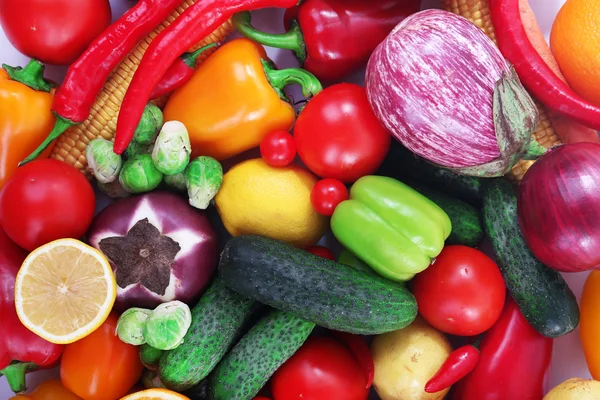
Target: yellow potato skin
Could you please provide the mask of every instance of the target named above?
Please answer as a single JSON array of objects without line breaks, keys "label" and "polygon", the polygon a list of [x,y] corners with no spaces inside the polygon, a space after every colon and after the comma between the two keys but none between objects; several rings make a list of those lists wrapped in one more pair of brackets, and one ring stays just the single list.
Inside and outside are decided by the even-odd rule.
[{"label": "yellow potato skin", "polygon": [[546,395],[542,400],[596,400],[600,399],[600,382],[595,380],[587,380],[580,378],[572,378],[567,380],[555,387],[549,392]]}]

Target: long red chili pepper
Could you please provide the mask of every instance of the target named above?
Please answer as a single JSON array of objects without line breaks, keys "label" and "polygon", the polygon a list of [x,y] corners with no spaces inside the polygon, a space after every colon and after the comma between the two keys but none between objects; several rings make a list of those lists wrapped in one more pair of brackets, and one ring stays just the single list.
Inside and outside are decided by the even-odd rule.
[{"label": "long red chili pepper", "polygon": [[371,353],[364,338],[362,336],[339,331],[331,331],[332,335],[345,344],[352,352],[363,369],[367,377],[366,390],[371,387],[374,377],[374,364]]},{"label": "long red chili pepper", "polygon": [[476,343],[463,346],[453,351],[448,357],[437,372],[425,385],[425,392],[430,393],[435,393],[450,387],[473,371],[479,360],[480,353]]},{"label": "long red chili pepper", "polygon": [[526,88],[538,99],[549,108],[559,114],[567,116],[593,129],[600,130],[600,108],[588,102],[577,94],[552,71],[532,45],[522,24],[519,6],[519,0],[489,0],[491,19],[496,35],[497,44],[504,57],[513,64],[516,72]]},{"label": "long red chili pepper", "polygon": [[182,0],[140,0],[136,5],[132,7],[90,44],[84,53],[68,69],[65,79],[55,93],[52,108],[56,118],[55,126],[43,143],[30,155],[19,164],[22,165],[38,157],[48,146],[54,140],[70,127],[85,121],[97,96],[102,89],[109,75],[132,49],[144,38],[177,7],[181,4]]},{"label": "long red chili pepper", "polygon": [[182,86],[191,78],[196,67],[198,57],[205,51],[211,48],[219,45],[219,43],[211,43],[193,52],[187,52],[180,56],[169,68],[157,86],[153,90],[150,96],[151,100],[155,99],[171,92]]},{"label": "long red chili pepper", "polygon": [[115,153],[122,154],[128,146],[133,136],[142,114],[145,106],[149,99],[153,89],[159,82],[170,66],[180,54],[216,29],[234,14],[238,12],[269,7],[276,7],[287,8],[296,4],[298,0],[205,0],[197,2],[188,8],[171,24],[156,37],[147,49],[128,89],[121,107],[117,124],[114,148]]}]

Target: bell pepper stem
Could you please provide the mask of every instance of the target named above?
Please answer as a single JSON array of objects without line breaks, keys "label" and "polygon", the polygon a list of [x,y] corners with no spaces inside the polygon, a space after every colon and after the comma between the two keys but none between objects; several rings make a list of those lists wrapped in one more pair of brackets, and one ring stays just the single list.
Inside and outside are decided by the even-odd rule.
[{"label": "bell pepper stem", "polygon": [[37,367],[31,363],[14,362],[2,370],[0,370],[0,374],[5,376],[10,387],[13,392],[17,394],[21,394],[25,392],[27,388],[26,385],[26,381],[25,377],[27,372],[32,370]]},{"label": "bell pepper stem", "polygon": [[283,99],[287,101],[284,91],[285,87],[292,84],[298,84],[301,86],[303,95],[307,98],[311,98],[324,89],[318,79],[311,73],[303,69],[297,68],[292,68],[280,70],[275,69],[272,63],[263,59],[262,64],[266,75],[270,84],[279,95]]},{"label": "bell pepper stem", "polygon": [[194,69],[196,68],[197,58],[204,52],[209,49],[220,45],[220,43],[216,42],[215,43],[211,43],[201,47],[193,52],[188,52],[184,53],[181,57],[183,61],[189,68]]},{"label": "bell pepper stem", "polygon": [[535,160],[546,153],[547,149],[541,145],[533,138],[532,139],[528,148],[526,152],[523,156],[522,158],[526,160]]},{"label": "bell pepper stem", "polygon": [[33,152],[25,159],[18,164],[19,167],[37,158],[50,144],[70,127],[76,124],[75,123],[55,113],[56,121],[54,127],[50,133],[43,142],[39,145],[37,149]]},{"label": "bell pepper stem", "polygon": [[2,64],[2,68],[6,71],[9,77],[13,80],[21,83],[35,90],[40,91],[49,92],[55,85],[45,80],[43,76],[45,68],[44,64],[32,58],[25,68],[19,67],[13,67],[6,64]]},{"label": "bell pepper stem", "polygon": [[250,12],[241,12],[234,15],[232,19],[233,24],[237,31],[246,37],[256,42],[269,47],[292,50],[302,65],[303,65],[307,57],[303,35],[297,23],[293,22],[293,26],[288,32],[281,34],[271,34],[256,30],[251,23],[251,16]]}]

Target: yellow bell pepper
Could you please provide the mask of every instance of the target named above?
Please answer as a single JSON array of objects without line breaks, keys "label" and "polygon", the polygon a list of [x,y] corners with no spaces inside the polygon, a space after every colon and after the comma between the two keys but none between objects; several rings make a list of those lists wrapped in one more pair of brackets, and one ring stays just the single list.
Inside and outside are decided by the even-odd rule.
[{"label": "yellow bell pepper", "polygon": [[192,158],[202,155],[210,156],[220,161],[234,156],[257,146],[266,135],[273,131],[291,129],[296,115],[293,106],[285,96],[283,89],[288,84],[301,84],[305,97],[310,97],[321,91],[322,87],[316,77],[302,69],[295,69],[276,70],[262,46],[245,38],[240,38],[224,44],[201,65],[197,69],[187,83],[172,94],[164,110],[165,121],[178,120],[185,125],[189,133],[192,149]]}]

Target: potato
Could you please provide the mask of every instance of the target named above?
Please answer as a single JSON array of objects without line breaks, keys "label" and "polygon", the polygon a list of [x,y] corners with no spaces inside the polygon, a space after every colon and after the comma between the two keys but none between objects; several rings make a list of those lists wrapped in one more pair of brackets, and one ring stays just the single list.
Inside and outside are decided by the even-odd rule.
[{"label": "potato", "polygon": [[375,373],[373,385],[382,400],[439,400],[445,397],[449,389],[432,394],[426,393],[424,389],[425,384],[436,373],[453,349],[445,336],[425,322],[422,318],[418,317],[412,324],[403,329],[376,336],[372,344],[371,349],[375,367]]},{"label": "potato", "polygon": [[595,400],[600,399],[600,382],[595,380],[587,380],[580,378],[572,378],[565,381],[552,389],[542,400]]}]

